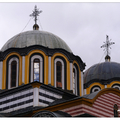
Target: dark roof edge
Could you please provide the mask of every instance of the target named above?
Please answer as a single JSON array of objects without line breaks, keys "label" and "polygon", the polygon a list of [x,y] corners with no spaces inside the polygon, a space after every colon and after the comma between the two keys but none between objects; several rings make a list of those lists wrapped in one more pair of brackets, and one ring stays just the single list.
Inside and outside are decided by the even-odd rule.
[{"label": "dark roof edge", "polygon": [[108,80],[100,79],[102,80],[98,79],[93,79],[86,83],[84,83],[84,89],[88,88],[90,85],[97,82],[103,85],[105,85],[109,84],[114,81],[120,81],[120,78],[116,77],[115,78],[107,79]]},{"label": "dark roof edge", "polygon": [[42,50],[45,54],[49,56],[53,56],[54,54],[54,53],[58,52],[64,54],[71,63],[73,60],[76,60],[78,63],[81,70],[82,72],[84,70],[86,65],[85,66],[85,62],[84,64],[82,60],[79,56],[74,55],[74,54],[69,52],[64,49],[60,48],[56,48],[54,49],[46,47],[39,45],[34,45],[32,46],[21,48],[10,48],[4,51],[0,51],[0,61],[3,61],[9,53],[14,52],[16,52],[22,56],[28,55],[31,50],[36,50],[37,49]]}]

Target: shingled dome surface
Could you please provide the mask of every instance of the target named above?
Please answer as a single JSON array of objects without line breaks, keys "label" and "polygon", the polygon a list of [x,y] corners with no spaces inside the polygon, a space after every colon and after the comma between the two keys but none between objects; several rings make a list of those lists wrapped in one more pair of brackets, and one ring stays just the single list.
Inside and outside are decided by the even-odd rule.
[{"label": "shingled dome surface", "polygon": [[71,53],[72,53],[71,49],[68,46],[62,39],[55,35],[51,33],[43,31],[35,30],[31,30],[33,31],[29,31],[21,33],[16,35],[6,42],[6,44],[2,47],[1,51],[4,51],[10,48],[22,48],[31,46],[35,45],[39,45],[53,49],[58,48],[64,49],[65,50]]},{"label": "shingled dome surface", "polygon": [[85,71],[84,76],[84,84],[89,82],[93,80],[100,80],[98,81],[103,80],[118,79],[120,79],[120,64],[115,62],[105,62],[97,64],[96,64],[92,66],[88,69]]}]

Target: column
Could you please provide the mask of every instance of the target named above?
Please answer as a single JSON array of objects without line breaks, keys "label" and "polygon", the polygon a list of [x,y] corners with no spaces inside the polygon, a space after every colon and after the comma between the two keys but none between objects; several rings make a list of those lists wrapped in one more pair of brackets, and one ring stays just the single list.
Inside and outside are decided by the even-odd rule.
[{"label": "column", "polygon": [[73,79],[72,81],[73,77],[73,75],[72,77],[73,73],[72,71],[73,71],[72,65],[74,64],[70,63],[70,90],[73,90]]},{"label": "column", "polygon": [[84,95],[86,95],[86,89],[84,89]]},{"label": "column", "polygon": [[22,56],[22,83],[24,83],[25,73],[25,56]]},{"label": "column", "polygon": [[49,69],[48,74],[48,84],[51,84],[51,57],[49,56],[48,63],[48,65],[49,63],[48,68],[49,66],[48,71]]},{"label": "column", "polygon": [[105,88],[107,88],[107,85],[105,85]]},{"label": "column", "polygon": [[83,96],[83,72],[81,72],[81,94],[82,92],[81,96]]},{"label": "column", "polygon": [[2,75],[3,63],[4,62],[0,61],[0,89],[2,89]]},{"label": "column", "polygon": [[39,104],[39,88],[37,87],[35,87],[33,91],[33,98],[34,96],[33,101],[33,106],[38,106]]}]

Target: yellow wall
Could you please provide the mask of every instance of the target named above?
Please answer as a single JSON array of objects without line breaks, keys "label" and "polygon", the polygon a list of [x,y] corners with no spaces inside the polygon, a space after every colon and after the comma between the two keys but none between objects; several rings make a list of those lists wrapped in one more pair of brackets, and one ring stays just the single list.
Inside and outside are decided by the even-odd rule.
[{"label": "yellow wall", "polygon": [[[44,59],[44,84],[48,85],[48,78],[49,80],[48,76],[49,68],[48,70],[49,65],[47,64],[49,64],[48,57],[43,51],[39,50],[33,50],[29,52],[28,55],[25,56],[25,69],[24,84],[28,84],[29,82],[29,68],[30,70],[29,65],[30,61],[28,60],[30,60],[30,56],[35,53],[39,53],[43,55]],[[67,83],[67,90],[70,90],[70,63],[65,55],[61,53],[55,53],[51,58],[51,85],[54,86],[54,61],[55,57],[60,56],[64,58],[66,62],[66,69],[67,73],[66,71]],[[22,83],[22,56],[20,56],[17,52],[13,52],[9,54],[8,54],[5,59],[4,61],[3,59],[3,69],[2,84],[2,89],[6,89],[6,66],[7,60],[10,56],[15,55],[19,57],[19,85],[23,84]],[[81,88],[81,73],[78,63],[75,61],[73,61],[73,65],[74,63],[77,64],[79,71],[79,77],[80,95],[82,94],[81,91],[82,91]]]},{"label": "yellow wall", "polygon": [[105,86],[97,82],[93,83],[86,89],[86,94],[90,94],[90,91],[93,86],[97,85],[101,87],[102,90],[103,88],[104,90]]}]

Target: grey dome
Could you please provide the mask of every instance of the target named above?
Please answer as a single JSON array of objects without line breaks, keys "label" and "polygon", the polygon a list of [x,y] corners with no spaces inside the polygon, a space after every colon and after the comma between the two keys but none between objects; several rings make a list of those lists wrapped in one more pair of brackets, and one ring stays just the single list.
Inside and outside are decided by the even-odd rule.
[{"label": "grey dome", "polygon": [[51,33],[43,31],[35,30],[31,30],[33,31],[27,31],[16,35],[6,42],[6,44],[2,47],[1,51],[4,51],[10,48],[22,48],[31,46],[35,45],[39,45],[53,49],[56,48],[60,48],[65,50],[71,53],[72,53],[71,49],[68,46],[62,39],[55,35]]},{"label": "grey dome", "polygon": [[89,82],[93,80],[100,80],[98,81],[102,80],[106,80],[115,79],[115,78],[120,79],[120,64],[115,62],[107,62],[107,61],[102,63],[96,64],[92,66],[88,69],[85,71],[84,76],[84,84]]}]

